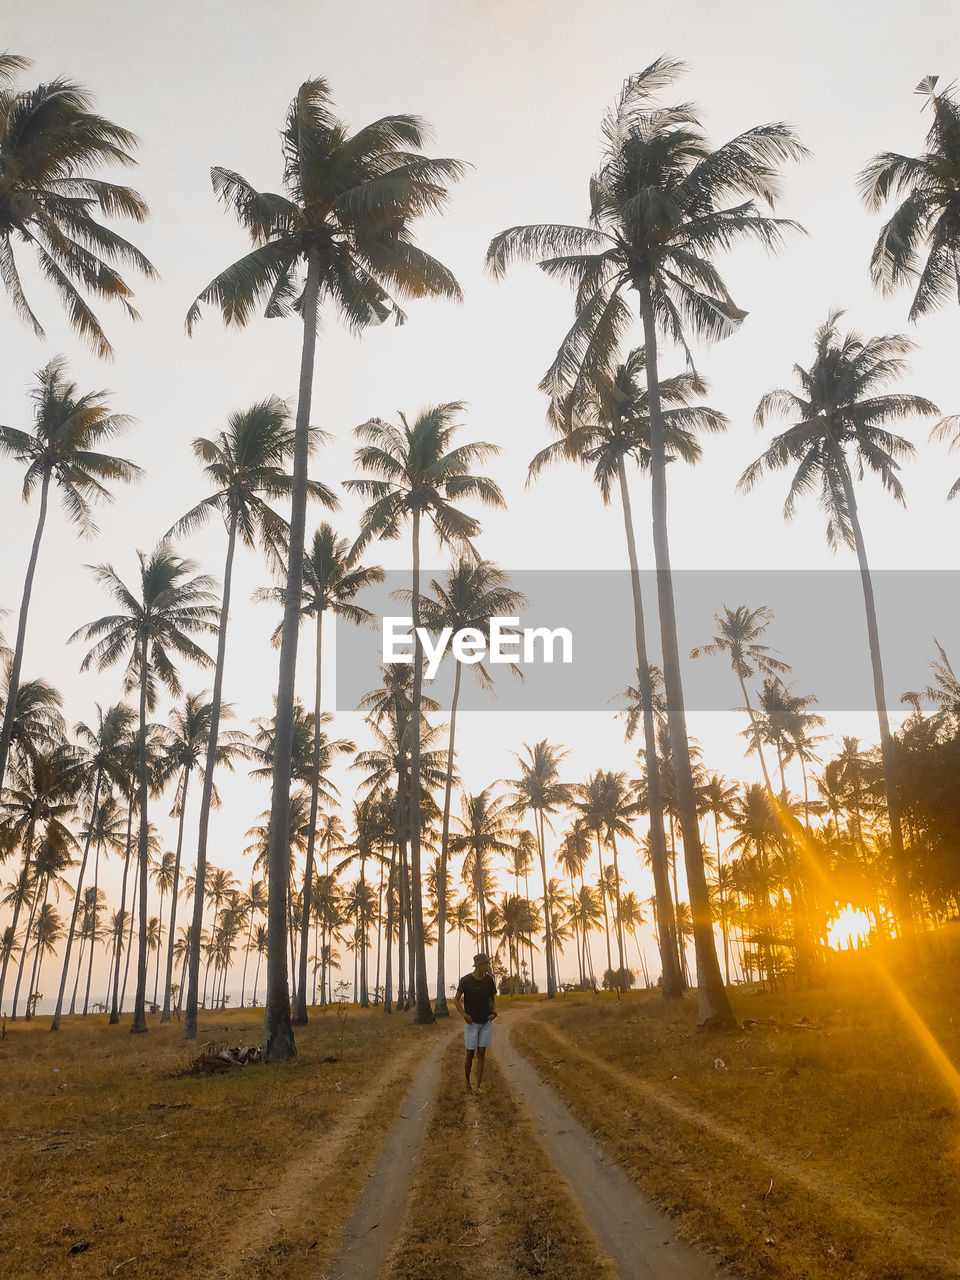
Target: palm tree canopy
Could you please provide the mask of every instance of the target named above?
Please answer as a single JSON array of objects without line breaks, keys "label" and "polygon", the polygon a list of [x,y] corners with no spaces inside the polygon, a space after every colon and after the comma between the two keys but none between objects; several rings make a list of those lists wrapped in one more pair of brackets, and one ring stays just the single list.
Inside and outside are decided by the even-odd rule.
[{"label": "palm tree canopy", "polygon": [[870,270],[873,283],[888,295],[904,285],[916,285],[908,316],[911,322],[935,309],[952,296],[960,297],[957,257],[960,247],[960,103],[949,90],[929,96],[933,117],[923,153],[916,158],[885,151],[875,156],[858,175],[858,187],[868,210],[878,212],[888,200],[905,197],[882,228],[871,257]]},{"label": "palm tree canopy", "polygon": [[[573,388],[551,402],[547,420],[560,438],[539,452],[529,464],[528,483],[555,460],[574,460],[593,467],[593,476],[605,504],[609,504],[614,494],[620,459],[632,456],[644,470],[650,469],[650,425],[645,371],[646,363],[644,347],[631,350],[625,361],[613,364],[597,370],[589,377],[578,378]],[[707,406],[694,404],[694,398],[708,389],[691,371],[660,381],[659,389],[668,462],[678,458],[693,465],[703,456],[697,433],[725,431],[730,423],[724,414]]]},{"label": "palm tree canopy", "polygon": [[[63,699],[60,692],[41,679],[32,679],[19,684],[16,692],[10,744],[20,755],[30,755],[53,747],[62,743],[65,735],[65,725],[61,711]],[[7,693],[9,689],[12,664],[8,661],[5,665],[5,681],[3,694],[0,698],[0,716],[5,709]]]},{"label": "palm tree canopy", "polygon": [[[295,434],[288,405],[278,397],[271,396],[243,411],[237,410],[229,415],[227,428],[212,439],[200,437],[193,440],[193,452],[214,491],[184,515],[165,534],[168,539],[192,533],[216,510],[229,528],[234,518],[241,543],[250,548],[260,543],[274,568],[285,566],[289,530],[286,520],[268,504],[271,499],[290,497],[293,477],[286,469],[293,455]],[[340,505],[334,493],[323,482],[307,479],[308,495],[334,510]],[[324,434],[311,428],[310,452]]]},{"label": "palm tree canopy", "polygon": [[[381,566],[362,566],[347,539],[339,538],[329,522],[323,522],[316,530],[304,556],[301,614],[303,618],[315,617],[320,613],[328,611],[357,625],[372,621],[375,616],[370,610],[354,603],[354,597],[361,591],[385,579],[385,572]],[[259,589],[254,595],[254,599],[275,601],[282,604],[285,597],[284,587]],[[274,643],[279,643],[281,628],[279,624],[273,635]]]},{"label": "palm tree canopy", "polygon": [[[529,603],[523,594],[511,588],[509,576],[491,561],[459,558],[444,580],[431,579],[430,593],[420,597],[420,623],[430,631],[439,634],[446,627],[455,633],[464,629],[473,629],[489,640],[491,618],[511,616]],[[490,688],[493,684],[493,678],[481,662],[475,662],[472,670],[483,687]],[[412,592],[404,590],[394,594],[407,603],[412,599]],[[523,679],[523,672],[514,665],[513,673]]]},{"label": "palm tree canopy", "polygon": [[855,545],[845,482],[851,478],[849,451],[854,457],[860,476],[871,470],[898,502],[904,503],[903,488],[898,476],[901,460],[915,456],[914,446],[907,440],[886,430],[884,424],[917,415],[936,416],[939,409],[929,400],[912,394],[875,394],[879,388],[902,375],[906,368],[905,357],[916,345],[901,334],[866,339],[852,331],[842,336],[838,326],[842,311],[832,310],[814,336],[814,358],[808,370],[794,365],[802,394],[780,387],[763,395],[754,418],[760,428],[776,413],[795,419],[788,430],[775,437],[765,452],[743,472],[737,489],[748,493],[764,473],[798,463],[784,506],[785,519],[794,516],[799,497],[819,490],[819,505],[827,517],[826,539],[832,548]]},{"label": "palm tree canopy", "polygon": [[139,597],[122,582],[111,565],[90,566],[96,580],[106,588],[122,611],[81,627],[69,638],[95,642],[81,664],[82,671],[93,665],[100,671],[115,663],[129,650],[124,686],[126,693],[138,686],[143,665],[147,664],[147,708],[152,711],[156,705],[158,680],[176,697],[183,691],[173,662],[173,655],[187,658],[202,668],[212,665],[211,657],[190,638],[196,633],[215,633],[218,615],[213,579],[206,575],[189,576],[197,567],[194,562],[180,557],[163,541],[150,555],[137,552],[140,568],[140,593]]},{"label": "palm tree canopy", "polygon": [[521,778],[500,780],[512,789],[508,811],[520,814],[530,811],[542,813],[545,822],[547,816],[572,803],[577,793],[576,785],[559,781],[559,765],[569,752],[564,749],[549,743],[545,738],[531,747],[524,743],[526,758],[514,753],[521,770]]},{"label": "palm tree canopy", "polygon": [[58,355],[36,374],[37,382],[31,393],[34,409],[34,427],[32,432],[0,425],[0,452],[26,466],[22,489],[23,500],[27,502],[36,488],[51,480],[60,488],[65,511],[86,537],[98,532],[91,514],[91,501],[113,501],[105,481],[131,482],[142,477],[141,467],[125,459],[97,451],[97,446],[125,432],[134,421],[127,415],[110,412],[106,390],[79,395],[77,385],[66,377],[66,358]]},{"label": "palm tree canopy", "polygon": [[713,151],[691,104],[661,107],[653,98],[685,69],[679,61],[662,56],[640,73],[627,78],[616,103],[603,122],[604,150],[599,168],[591,180],[589,226],[539,225],[512,227],[492,239],[486,258],[488,269],[499,278],[515,260],[534,260],[547,275],[568,282],[575,290],[577,315],[540,387],[554,399],[583,379],[590,382],[609,362],[633,320],[625,291],[648,283],[656,317],[664,332],[687,350],[686,331],[708,340],[727,337],[747,314],[737,308],[710,257],[745,240],[758,240],[769,249],[779,247],[785,231],[798,225],[760,213],[760,203],[773,209],[778,193],[777,166],[786,159],[802,159],[807,153],[787,124],[775,123],[753,127]]},{"label": "palm tree canopy", "polygon": [[215,277],[191,306],[185,323],[189,334],[199,318],[201,302],[218,306],[227,325],[243,326],[261,305],[267,317],[285,316],[301,309],[304,264],[312,257],[319,271],[319,299],[333,302],[347,326],[356,332],[392,317],[400,324],[406,318],[396,299],[438,296],[461,300],[460,288],[450,271],[415,245],[408,223],[416,217],[443,209],[449,196],[445,184],[459,180],[467,166],[453,159],[431,159],[419,154],[430,133],[424,121],[412,115],[387,116],[351,134],[333,113],[330,86],[324,78],[303,82],[289,109],[282,135],[285,194],[258,191],[239,174],[221,166],[210,169],[214,192],[233,209],[255,247],[251,252]]},{"label": "palm tree canopy", "polygon": [[451,447],[459,425],[456,420],[465,407],[459,400],[425,408],[411,425],[401,412],[399,429],[376,417],[357,427],[354,433],[365,443],[355,454],[356,464],[371,477],[346,480],[343,487],[371,501],[363,517],[354,553],[374,538],[398,539],[407,517],[414,512],[429,514],[440,542],[472,550],[471,540],[481,529],[478,521],[451,504],[463,498],[474,498],[489,506],[503,508],[507,505],[499,488],[492,480],[471,473],[472,466],[500,453],[499,447],[482,441]]},{"label": "palm tree canopy", "polygon": [[28,59],[7,53],[0,57],[0,275],[17,313],[43,338],[45,332],[25,297],[14,252],[15,241],[32,246],[41,273],[61,297],[71,324],[101,358],[112,356],[113,350],[83,294],[118,300],[131,319],[139,318],[131,304],[132,290],[115,268],[115,264],[130,265],[151,278],[157,275],[152,265],[138,249],[97,220],[95,214],[128,217],[141,224],[148,214],[147,205],[135,190],[92,176],[102,164],[132,165],[137,136],[92,111],[92,96],[77,84],[62,77],[18,93],[12,86],[13,73],[31,65]]},{"label": "palm tree canopy", "polygon": [[784,674],[791,670],[789,664],[774,656],[769,647],[758,642],[774,617],[773,611],[764,605],[752,610],[743,604],[732,609],[723,604],[723,614],[713,615],[718,629],[710,644],[695,647],[691,652],[691,659],[728,653],[735,674],[744,681],[752,677],[757,669],[765,675],[775,676]]}]

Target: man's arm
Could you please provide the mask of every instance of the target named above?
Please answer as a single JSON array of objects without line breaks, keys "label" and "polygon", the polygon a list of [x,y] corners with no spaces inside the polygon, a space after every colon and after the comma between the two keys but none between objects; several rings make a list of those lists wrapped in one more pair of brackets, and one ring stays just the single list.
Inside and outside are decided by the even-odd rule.
[{"label": "man's arm", "polygon": [[458,988],[455,1000],[455,1005],[458,1011],[464,1019],[465,1023],[471,1023],[472,1021],[471,1017],[464,1012],[463,1005],[464,993],[462,988]]}]

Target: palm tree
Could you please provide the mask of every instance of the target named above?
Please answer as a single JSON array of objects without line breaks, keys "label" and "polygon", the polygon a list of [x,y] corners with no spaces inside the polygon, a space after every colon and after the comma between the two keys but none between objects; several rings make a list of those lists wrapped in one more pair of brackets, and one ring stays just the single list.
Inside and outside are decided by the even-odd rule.
[{"label": "palm tree", "polygon": [[[433,595],[424,595],[421,601],[421,617],[428,630],[438,633],[449,627],[454,634],[466,627],[477,632],[489,643],[491,618],[508,617],[528,603],[522,594],[510,588],[508,576],[489,560],[474,562],[462,557],[452,568],[443,583],[433,578],[430,585]],[[463,663],[457,658],[451,707],[442,823],[438,906],[437,910],[438,949],[435,1017],[448,1016],[446,997],[445,956],[447,897],[445,890],[449,839],[450,810],[453,778],[455,732]],[[472,671],[482,687],[491,688],[494,681],[482,663],[474,662]],[[517,675],[522,674],[516,666],[512,668]]]},{"label": "palm tree", "polygon": [[960,243],[960,104],[949,88],[935,94],[936,75],[923,80],[916,91],[927,95],[933,118],[922,155],[916,158],[886,151],[874,156],[857,177],[860,193],[869,211],[878,212],[889,199],[906,196],[882,229],[872,252],[870,271],[874,285],[887,295],[907,284],[916,286],[908,317],[913,322],[957,294],[957,259]]},{"label": "palm tree", "polygon": [[769,677],[777,677],[790,671],[790,665],[774,656],[767,645],[759,643],[774,616],[773,611],[764,605],[752,610],[743,604],[732,610],[724,603],[723,614],[713,615],[718,629],[710,644],[698,646],[691,651],[691,658],[717,655],[726,652],[741,689],[764,779],[770,798],[775,796],[762,749],[762,743],[755,712],[751,704],[746,682],[757,672]]},{"label": "palm tree", "polygon": [[472,474],[470,468],[499,453],[497,446],[482,442],[451,447],[458,424],[455,420],[464,409],[462,402],[448,402],[423,410],[411,425],[401,412],[399,430],[380,419],[371,419],[354,430],[364,444],[356,453],[356,464],[371,477],[345,481],[345,488],[371,501],[361,520],[361,531],[354,549],[364,546],[371,538],[397,539],[409,515],[411,521],[413,570],[411,610],[414,635],[411,753],[410,845],[416,979],[417,1021],[433,1022],[427,986],[421,893],[420,732],[423,669],[423,649],[417,630],[420,626],[420,529],[422,516],[429,515],[440,544],[472,550],[471,540],[480,530],[479,522],[452,504],[459,498],[476,498],[485,505],[503,508],[506,504],[498,486],[489,478]]},{"label": "palm tree", "polygon": [[[24,502],[39,490],[39,510],[22,593],[13,658],[7,686],[6,705],[0,737],[0,783],[4,777],[16,705],[30,603],[42,536],[45,528],[51,483],[60,490],[64,511],[83,536],[91,536],[98,531],[90,512],[93,500],[112,500],[106,481],[130,482],[142,475],[139,467],[125,459],[96,451],[97,446],[123,433],[132,423],[129,417],[109,411],[106,391],[79,394],[76,384],[67,379],[65,358],[58,356],[37,373],[37,384],[32,392],[34,424],[33,432],[0,425],[0,452],[25,465],[22,495]],[[3,197],[0,193],[0,237],[3,231]],[[0,238],[0,257],[4,241]]]},{"label": "palm tree", "polygon": [[[214,491],[184,515],[168,530],[167,538],[186,534],[203,525],[214,512],[220,515],[228,532],[206,759],[200,808],[196,874],[200,889],[194,900],[194,929],[200,927],[213,782],[217,754],[234,558],[237,540],[250,549],[260,544],[270,564],[279,569],[284,565],[288,530],[286,521],[271,508],[268,501],[291,494],[292,478],[285,469],[294,451],[295,437],[287,405],[274,395],[244,410],[231,413],[227,427],[213,439],[196,438],[192,449]],[[199,954],[190,955],[184,1036],[188,1039],[196,1038],[199,977]],[[307,480],[307,495],[335,507],[338,501],[323,483]]]},{"label": "palm tree", "polygon": [[461,800],[460,832],[453,834],[449,841],[449,851],[458,854],[465,854],[461,877],[471,885],[477,914],[476,937],[481,948],[486,951],[489,947],[488,905],[495,889],[490,862],[492,854],[506,855],[513,851],[510,842],[513,832],[505,799],[493,796],[491,787],[475,795],[464,793]]},{"label": "palm tree", "polygon": [[268,906],[268,899],[265,882],[255,878],[250,881],[249,891],[245,896],[243,901],[249,927],[244,952],[244,963],[241,987],[241,1009],[245,1004],[246,974],[250,948],[252,944],[254,925],[256,916],[265,914]]},{"label": "palm tree", "polygon": [[844,545],[856,551],[862,583],[894,862],[897,869],[901,924],[908,929],[911,915],[893,743],[889,725],[872,580],[859,518],[850,457],[860,471],[871,470],[899,503],[904,503],[899,460],[914,456],[913,444],[887,430],[884,424],[917,415],[937,415],[937,407],[921,396],[902,394],[876,394],[879,388],[905,373],[905,356],[915,345],[902,334],[865,339],[853,331],[841,336],[838,325],[842,312],[834,309],[814,337],[814,359],[809,369],[794,366],[802,390],[799,395],[783,387],[768,392],[759,403],[754,419],[763,427],[774,413],[795,419],[744,472],[737,487],[747,493],[765,473],[798,463],[784,507],[784,518],[791,519],[801,495],[818,489],[820,505],[827,517],[826,538],[832,550]]},{"label": "palm tree", "polygon": [[520,814],[532,812],[544,890],[545,945],[548,998],[554,998],[557,990],[556,965],[553,943],[553,924],[545,855],[545,827],[548,823],[547,816],[572,803],[576,792],[575,785],[559,782],[559,765],[569,752],[551,744],[544,739],[531,747],[524,743],[527,759],[514,753],[521,770],[519,779],[503,781],[512,788],[510,811]]},{"label": "palm tree", "polygon": [[122,611],[83,626],[69,638],[93,642],[81,665],[84,670],[93,665],[101,671],[128,654],[123,688],[129,693],[139,686],[138,782],[139,802],[139,828],[138,841],[140,926],[137,991],[131,1032],[146,1032],[145,1005],[147,971],[148,797],[150,780],[147,763],[147,713],[156,707],[159,681],[176,697],[183,693],[172,658],[183,657],[202,667],[212,665],[208,654],[191,639],[192,634],[215,632],[217,611],[212,602],[214,581],[206,575],[189,576],[197,568],[193,562],[177,556],[163,541],[151,554],[137,553],[140,567],[139,595],[128,589],[109,564],[91,567],[95,578],[109,593]]},{"label": "palm tree", "polygon": [[[699,789],[699,804],[703,813],[713,817],[715,834],[717,865],[717,884],[722,888],[725,874],[719,829],[721,820],[727,821],[734,816],[734,803],[738,793],[737,786],[715,771]],[[724,951],[724,971],[726,984],[730,985],[729,950],[729,930],[724,898],[721,891],[717,898]]]},{"label": "palm tree", "polygon": [[[48,750],[63,743],[65,736],[65,723],[61,711],[63,699],[59,691],[40,678],[19,682],[16,692],[10,739],[10,750],[22,757]],[[4,697],[0,697],[0,707],[6,707],[6,691],[10,685],[12,655],[7,654]]]},{"label": "palm tree", "polygon": [[[605,505],[612,500],[614,480],[620,495],[631,575],[639,695],[647,756],[656,765],[656,719],[652,670],[648,661],[640,576],[626,466],[627,457],[649,471],[651,435],[647,388],[638,382],[647,362],[642,348],[631,351],[625,362],[595,371],[590,379],[552,403],[548,417],[561,438],[535,456],[528,470],[532,479],[550,462],[566,458],[593,465],[593,476]],[[728,424],[724,415],[710,408],[691,404],[697,391],[704,389],[693,373],[662,380],[659,390],[662,414],[669,460],[678,457],[693,464],[703,453],[695,435],[697,431],[723,432]],[[662,995],[667,999],[683,996],[669,889],[662,806],[656,767],[651,767],[649,801],[652,862],[664,943]]]},{"label": "palm tree", "polygon": [[114,353],[82,292],[118,301],[132,320],[139,317],[129,301],[133,293],[112,264],[130,264],[151,279],[157,273],[139,250],[95,219],[94,210],[111,217],[121,215],[143,223],[149,210],[135,190],[90,175],[102,164],[134,164],[132,151],[139,141],[133,133],[92,112],[92,95],[72,81],[60,78],[20,93],[11,88],[12,73],[32,65],[27,58],[4,53],[0,58],[0,217],[0,275],[15,309],[40,338],[45,333],[25,297],[14,254],[15,239],[32,246],[41,272],[59,294],[71,324],[102,358]]},{"label": "palm tree", "polygon": [[289,546],[278,689],[278,740],[273,781],[268,967],[264,1046],[264,1060],[283,1060],[295,1055],[286,968],[284,867],[290,773],[289,750],[302,585],[309,432],[316,339],[321,302],[330,301],[354,333],[393,317],[399,324],[405,317],[396,299],[435,296],[460,299],[460,288],[450,272],[414,244],[410,223],[422,214],[443,209],[447,198],[446,182],[457,181],[464,169],[458,161],[419,156],[427,132],[424,121],[405,115],[383,117],[351,136],[332,112],[329,83],[320,78],[303,83],[289,109],[282,137],[285,195],[259,192],[237,173],[216,166],[211,172],[215,193],[232,207],[256,246],[247,256],[215,277],[191,307],[187,317],[188,333],[199,318],[201,301],[218,305],[226,324],[244,325],[262,302],[267,318],[301,313],[303,333],[295,440]]},{"label": "palm tree", "polygon": [[[6,851],[19,847],[23,858],[20,875],[14,885],[12,930],[16,933],[20,912],[25,906],[29,912],[10,1014],[15,1017],[27,953],[42,890],[69,864],[76,841],[67,824],[75,810],[81,779],[74,753],[70,747],[62,745],[45,752],[28,755],[17,762],[3,800],[3,812],[0,818],[0,846]],[[5,956],[0,973],[0,1000],[4,989],[8,960]],[[46,874],[41,874],[41,866],[46,867]]]},{"label": "palm tree", "polygon": [[[198,770],[205,782],[208,768],[209,745],[214,714],[214,703],[206,700],[205,692],[198,694],[185,694],[181,705],[174,707],[169,714],[169,729],[163,745],[167,769],[179,772],[172,815],[178,818],[177,845],[174,853],[170,887],[171,895],[170,920],[167,930],[168,942],[161,1024],[171,1021],[171,992],[173,957],[173,941],[177,935],[176,927],[180,889],[180,874],[189,783],[194,769]],[[249,739],[244,732],[232,731],[225,734],[219,732],[215,758],[217,763],[232,769],[234,757],[249,755]],[[215,786],[211,785],[209,802],[211,807],[217,807],[219,802]],[[226,718],[232,715],[232,708],[221,703],[220,716]]]},{"label": "palm tree", "polygon": [[[99,873],[101,853],[119,854],[129,846],[126,838],[127,814],[115,791],[111,792],[102,798],[97,810],[95,822],[91,816],[92,838],[95,849],[93,888],[99,895]],[[93,949],[91,946],[88,963],[83,1015],[88,1013],[90,988],[92,981]],[[86,831],[81,830],[81,834],[86,838]],[[129,715],[134,719],[134,712]]]},{"label": "palm tree", "polygon": [[661,107],[653,97],[683,70],[680,63],[661,57],[644,71],[627,79],[615,107],[604,120],[605,150],[590,186],[590,227],[550,226],[514,227],[493,238],[486,259],[494,276],[502,276],[512,260],[535,259],[548,274],[568,281],[576,289],[576,317],[541,385],[555,400],[586,382],[605,366],[633,318],[625,293],[636,292],[643,332],[650,424],[653,532],[665,680],[697,954],[700,1024],[721,1027],[735,1024],[717,960],[689,760],[667,527],[666,484],[667,451],[658,372],[658,330],[683,346],[689,356],[688,335],[717,340],[731,334],[743,318],[710,258],[745,239],[778,248],[785,230],[795,225],[761,214],[759,201],[773,208],[777,194],[776,165],[806,154],[790,129],[780,123],[754,127],[713,151],[691,105]]},{"label": "palm tree", "polygon": [[[354,603],[355,596],[362,590],[384,579],[385,573],[381,566],[359,566],[346,539],[339,539],[329,523],[324,521],[316,531],[304,560],[301,613],[302,618],[315,617],[316,624],[314,723],[321,724],[323,619],[326,612],[360,625],[374,619],[371,611]],[[311,793],[310,833],[306,859],[301,949],[292,1013],[293,1026],[307,1023],[306,983],[307,943],[311,916],[317,816],[319,805],[321,776],[324,766],[322,758],[322,734],[314,736],[314,755],[310,779]],[[283,588],[257,592],[258,598],[274,598],[283,603]]]},{"label": "palm tree", "polygon": [[[60,985],[51,1030],[59,1030],[71,951],[82,897],[83,882],[92,841],[99,830],[99,812],[102,788],[119,777],[120,763],[119,754],[123,744],[129,737],[134,719],[134,711],[122,704],[117,704],[105,711],[97,704],[98,724],[93,730],[81,722],[74,730],[84,745],[81,749],[81,766],[93,780],[92,795],[89,820],[84,837],[84,847],[64,954]],[[94,889],[96,894],[97,882],[95,877]]]}]

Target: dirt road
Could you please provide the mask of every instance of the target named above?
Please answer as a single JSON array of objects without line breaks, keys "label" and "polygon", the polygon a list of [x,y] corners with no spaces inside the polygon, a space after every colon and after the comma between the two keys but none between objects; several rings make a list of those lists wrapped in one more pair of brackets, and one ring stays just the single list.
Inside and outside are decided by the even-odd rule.
[{"label": "dirt road", "polygon": [[[617,1276],[625,1280],[731,1280],[728,1272],[677,1239],[674,1223],[644,1199],[633,1182],[613,1163],[550,1087],[510,1043],[510,1030],[531,1012],[530,1008],[506,1009],[498,1022],[493,1054],[502,1074],[496,1087],[509,1089],[552,1173],[560,1197],[576,1205],[587,1231],[595,1238],[587,1243],[598,1260],[597,1272]],[[386,1141],[377,1166],[345,1230],[337,1261],[324,1272],[324,1280],[382,1280],[391,1274],[391,1254],[400,1239],[436,1097],[441,1058],[451,1039],[460,1035],[460,1022],[451,1020],[449,1035],[436,1038],[423,1059],[398,1119]],[[498,1213],[524,1214],[523,1202],[511,1208],[498,1205]],[[475,1107],[482,1123],[483,1101],[477,1098]]]}]

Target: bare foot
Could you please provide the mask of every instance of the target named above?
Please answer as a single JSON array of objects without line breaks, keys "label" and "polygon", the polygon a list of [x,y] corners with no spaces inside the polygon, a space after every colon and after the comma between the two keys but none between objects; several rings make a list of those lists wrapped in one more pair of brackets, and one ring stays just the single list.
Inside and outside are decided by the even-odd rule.
[{"label": "bare foot", "polygon": [[474,1091],[469,1080],[465,1084],[465,1091],[468,1093],[473,1093]]}]

